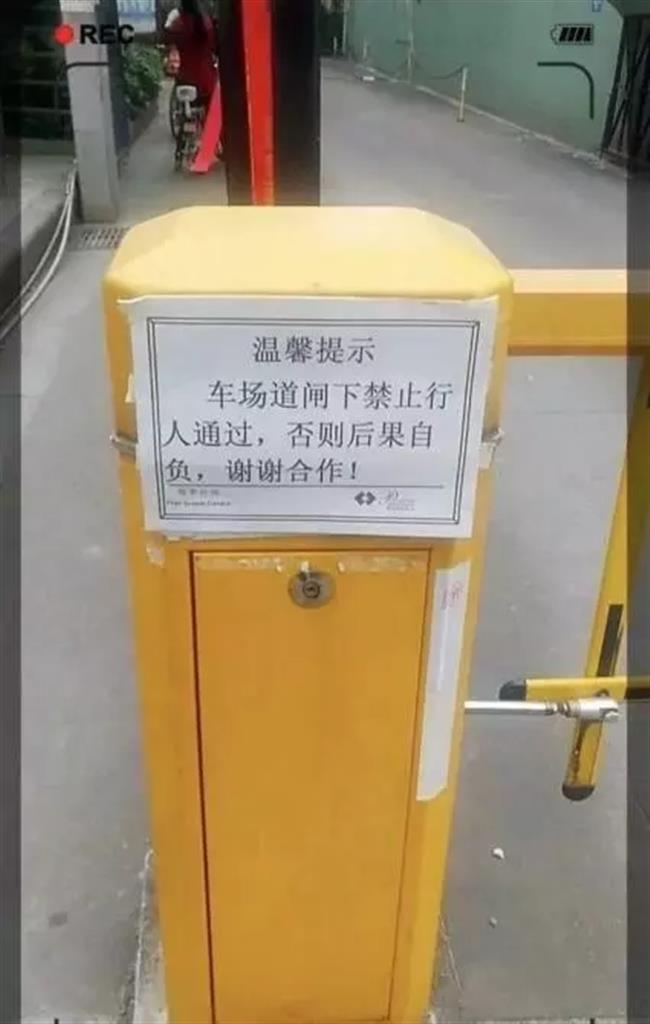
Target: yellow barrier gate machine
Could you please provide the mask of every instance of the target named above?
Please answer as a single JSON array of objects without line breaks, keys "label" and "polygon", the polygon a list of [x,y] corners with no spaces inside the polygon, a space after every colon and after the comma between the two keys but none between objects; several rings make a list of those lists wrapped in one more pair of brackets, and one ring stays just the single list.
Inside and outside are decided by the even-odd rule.
[{"label": "yellow barrier gate machine", "polygon": [[[593,786],[602,728],[632,689],[641,694],[648,681],[614,677],[615,653],[603,672],[591,657],[584,680],[518,682],[503,689],[501,702],[466,702],[487,527],[493,452],[500,439],[500,407],[507,354],[621,353],[623,293],[565,277],[562,295],[543,275],[508,273],[470,232],[431,214],[407,209],[235,207],[180,210],[130,230],[105,279],[106,331],[135,628],[143,734],[148,771],[157,891],[170,1024],[407,1024],[427,1020],[465,713],[562,714],[577,721],[565,794],[584,797]],[[593,647],[602,647],[611,603],[612,566],[606,568]],[[634,446],[647,441],[648,415],[639,402]],[[646,493],[638,533],[648,521]]]}]

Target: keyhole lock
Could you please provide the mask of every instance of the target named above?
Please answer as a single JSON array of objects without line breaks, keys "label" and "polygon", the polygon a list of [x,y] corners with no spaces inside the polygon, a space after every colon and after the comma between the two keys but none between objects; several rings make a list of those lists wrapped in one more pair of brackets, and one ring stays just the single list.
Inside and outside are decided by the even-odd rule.
[{"label": "keyhole lock", "polygon": [[332,597],[334,590],[333,580],[328,574],[309,571],[301,571],[290,581],[289,592],[295,603],[303,607],[310,608],[320,607],[328,602]]}]

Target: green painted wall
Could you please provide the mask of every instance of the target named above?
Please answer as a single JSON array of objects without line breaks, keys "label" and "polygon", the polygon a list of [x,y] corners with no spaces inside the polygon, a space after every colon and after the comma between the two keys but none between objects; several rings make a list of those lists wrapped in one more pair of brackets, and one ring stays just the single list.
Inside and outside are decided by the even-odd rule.
[{"label": "green painted wall", "polygon": [[[607,0],[599,13],[592,10],[592,0],[351,0],[348,27],[349,48],[355,59],[366,63],[388,75],[406,78],[410,32],[414,42],[413,82],[457,97],[460,79],[436,79],[462,65],[469,65],[468,103],[538,132],[548,135],[582,149],[595,151],[599,148],[618,51],[622,21],[619,11]],[[593,46],[556,45],[549,35],[555,23],[594,23],[595,39]],[[588,83],[584,75],[575,69],[537,68],[537,61],[574,60],[584,65],[595,79],[595,119],[588,119]]]}]

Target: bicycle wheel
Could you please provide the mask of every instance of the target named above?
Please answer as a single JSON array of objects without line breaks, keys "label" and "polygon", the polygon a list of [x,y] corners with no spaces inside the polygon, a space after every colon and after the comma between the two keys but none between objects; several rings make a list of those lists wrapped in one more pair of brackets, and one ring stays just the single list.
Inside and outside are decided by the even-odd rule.
[{"label": "bicycle wheel", "polygon": [[175,137],[174,154],[174,166],[176,171],[182,170],[185,162],[187,145],[185,119],[183,109],[179,107],[179,112],[177,129]]},{"label": "bicycle wheel", "polygon": [[169,107],[169,125],[172,138],[177,139],[181,117],[181,109],[177,99],[177,82],[175,81],[170,94]]}]

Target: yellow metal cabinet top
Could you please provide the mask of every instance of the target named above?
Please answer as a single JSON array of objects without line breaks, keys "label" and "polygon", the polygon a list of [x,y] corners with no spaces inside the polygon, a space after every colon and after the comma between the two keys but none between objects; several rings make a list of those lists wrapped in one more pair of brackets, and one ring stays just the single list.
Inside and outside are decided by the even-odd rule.
[{"label": "yellow metal cabinet top", "polygon": [[509,290],[509,277],[500,264],[470,231],[432,214],[414,209],[383,207],[193,207],[176,211],[134,227],[126,236],[111,265],[106,280],[107,294],[113,298],[151,294],[222,294],[441,297],[452,299],[482,298]]}]

